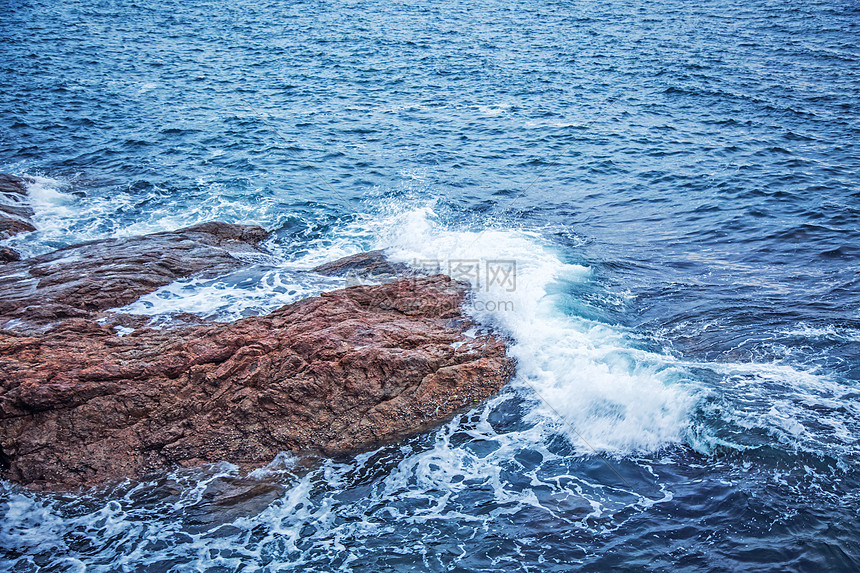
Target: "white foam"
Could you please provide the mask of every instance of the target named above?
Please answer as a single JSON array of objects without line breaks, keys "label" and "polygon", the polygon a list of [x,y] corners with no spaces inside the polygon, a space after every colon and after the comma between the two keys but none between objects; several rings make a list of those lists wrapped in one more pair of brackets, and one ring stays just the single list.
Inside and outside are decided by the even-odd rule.
[{"label": "white foam", "polygon": [[500,116],[508,112],[513,108],[513,104],[509,103],[496,103],[492,104],[478,105],[478,111],[487,116]]},{"label": "white foam", "polygon": [[812,326],[805,323],[798,323],[794,328],[788,329],[781,332],[781,334],[805,338],[826,339],[842,342],[860,342],[860,330],[832,325],[821,327]]},{"label": "white foam", "polygon": [[7,241],[12,246],[25,257],[51,250],[47,243],[64,233],[69,221],[76,218],[77,213],[74,204],[74,197],[59,190],[66,184],[61,180],[38,176],[26,175],[27,202],[34,211],[31,222],[36,228],[36,232],[20,234]]},{"label": "white foam", "polygon": [[9,548],[25,554],[35,554],[45,552],[60,552],[67,547],[62,536],[67,527],[64,520],[54,512],[46,502],[37,499],[31,494],[24,494],[8,490],[7,486],[0,486],[0,492],[4,496],[1,504],[4,526],[0,528],[0,547]]},{"label": "white foam", "polygon": [[67,192],[73,183],[65,180],[24,174],[28,180],[28,200],[34,211],[33,222],[36,232],[16,235],[5,242],[26,257],[35,256],[65,246],[86,241],[114,237],[128,237],[157,232],[169,231],[213,220],[234,221],[276,229],[291,216],[279,198],[265,195],[261,189],[250,190],[242,197],[231,197],[218,182],[198,180],[197,189],[182,193],[173,193],[155,186],[145,191],[130,192],[117,189],[88,189],[85,195],[78,195]]},{"label": "white foam", "polygon": [[30,203],[36,212],[37,217],[53,214],[67,216],[72,214],[68,207],[73,203],[73,197],[58,190],[65,184],[61,181],[56,179],[38,176],[29,176],[30,182],[27,183],[28,198]]},{"label": "white foam", "polygon": [[287,268],[276,268],[255,274],[246,272],[236,275],[209,280],[199,279],[185,279],[173,282],[141,297],[136,302],[114,310],[124,313],[166,317],[180,313],[196,314],[204,318],[223,321],[233,321],[244,317],[265,314],[277,308],[343,285],[343,279],[298,274]]},{"label": "white foam", "polygon": [[[403,210],[400,204],[390,204],[376,215],[358,218],[341,236],[372,236],[373,248],[384,248],[390,259],[422,267],[437,265],[444,273],[466,261],[478,264],[479,274],[462,276],[472,282],[474,297],[469,311],[482,323],[500,330],[512,338],[511,353],[518,361],[518,375],[513,384],[535,401],[529,418],[554,421],[546,430],[565,433],[583,454],[598,451],[622,454],[653,450],[685,439],[698,391],[683,368],[669,357],[638,349],[634,336],[619,327],[581,318],[563,309],[566,287],[591,280],[589,268],[564,262],[538,233],[497,227],[476,231],[444,227],[431,204]],[[505,265],[515,262],[516,283],[492,281],[492,265]]]},{"label": "white foam", "polygon": [[[816,453],[827,453],[841,458],[856,455],[856,436],[860,428],[860,405],[855,388],[838,376],[791,364],[753,362],[691,363],[687,366],[694,368],[706,368],[721,375],[722,382],[720,390],[727,404],[719,408],[719,416],[726,422],[747,431],[757,429],[763,430],[772,436],[784,447]],[[722,445],[742,448],[744,446],[726,442]]]}]

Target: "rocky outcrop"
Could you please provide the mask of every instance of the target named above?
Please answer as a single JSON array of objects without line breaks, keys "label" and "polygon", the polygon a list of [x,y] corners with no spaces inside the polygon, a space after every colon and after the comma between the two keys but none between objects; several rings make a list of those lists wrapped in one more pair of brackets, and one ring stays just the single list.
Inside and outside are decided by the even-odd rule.
[{"label": "rocky outcrop", "polygon": [[15,319],[18,331],[29,325],[41,325],[72,317],[89,317],[95,311],[123,306],[177,279],[192,276],[215,277],[244,266],[242,255],[262,255],[256,246],[267,234],[261,227],[215,223],[202,224],[177,231],[130,238],[100,240],[73,246],[27,260],[7,263],[0,268],[0,327]]},{"label": "rocky outcrop", "polygon": [[[20,233],[34,231],[35,227],[32,224],[33,211],[27,201],[26,179],[21,178],[0,172],[0,241]],[[0,247],[0,264],[20,259],[19,253],[8,247]]]},{"label": "rocky outcrop", "polygon": [[[339,454],[370,448],[429,427],[495,393],[510,377],[514,367],[502,340],[488,333],[469,336],[476,326],[460,310],[468,289],[445,276],[402,278],[385,284],[353,286],[287,305],[266,316],[162,330],[140,328],[125,336],[92,319],[99,308],[129,302],[131,296],[198,269],[213,274],[233,264],[222,253],[251,248],[262,235],[253,227],[221,226],[191,229],[153,236],[159,246],[168,234],[188,249],[168,252],[168,264],[149,256],[144,237],[114,242],[110,250],[92,243],[36,262],[32,298],[20,287],[13,298],[5,297],[4,315],[18,316],[15,304],[33,306],[40,297],[83,314],[77,318],[52,311],[53,321],[30,333],[0,331],[0,459],[4,478],[36,488],[68,490],[175,468],[226,460],[247,467],[268,463],[281,451]],[[77,256],[67,259],[69,253],[108,256],[103,263],[117,272],[103,272],[91,257],[86,279],[63,280],[60,267],[83,264]],[[145,283],[134,282],[132,267],[142,267],[152,273]],[[183,259],[196,253],[207,259],[204,270]],[[102,296],[96,285],[103,283],[114,293]],[[63,286],[85,280],[85,289]]]}]

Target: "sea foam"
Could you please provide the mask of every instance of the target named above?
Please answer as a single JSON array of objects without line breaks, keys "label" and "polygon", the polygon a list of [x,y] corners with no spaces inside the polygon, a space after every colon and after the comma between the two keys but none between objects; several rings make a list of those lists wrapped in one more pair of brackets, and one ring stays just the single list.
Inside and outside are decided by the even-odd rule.
[{"label": "sea foam", "polygon": [[[581,453],[607,452],[620,454],[653,450],[685,439],[697,397],[697,387],[687,373],[670,357],[638,348],[635,338],[623,327],[576,315],[564,307],[566,287],[592,281],[589,267],[564,262],[539,233],[498,227],[475,230],[445,228],[430,205],[401,212],[395,211],[372,222],[377,234],[377,248],[384,248],[391,259],[420,266],[436,260],[444,273],[471,260],[478,268],[478,274],[459,273],[457,278],[471,278],[473,295],[470,311],[481,324],[497,329],[511,340],[510,354],[517,360],[518,370],[513,385],[535,404],[528,417],[568,436]],[[503,271],[515,272],[515,280],[501,281]]]}]

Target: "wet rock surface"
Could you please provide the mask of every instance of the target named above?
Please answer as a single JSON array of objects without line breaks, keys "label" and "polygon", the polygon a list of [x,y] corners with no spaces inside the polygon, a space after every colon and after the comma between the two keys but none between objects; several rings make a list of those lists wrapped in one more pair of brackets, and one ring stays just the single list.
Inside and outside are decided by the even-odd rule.
[{"label": "wet rock surface", "polygon": [[[468,288],[444,276],[401,278],[385,284],[349,287],[284,306],[270,314],[231,322],[179,326],[163,330],[141,327],[124,336],[95,320],[99,310],[124,304],[176,278],[195,273],[217,274],[232,269],[238,260],[232,253],[253,252],[264,233],[256,227],[210,224],[180,231],[130,239],[91,243],[2,267],[3,279],[16,286],[0,295],[3,317],[19,317],[45,306],[40,330],[0,330],[0,462],[4,478],[39,489],[66,490],[225,460],[248,468],[267,464],[281,451],[330,455],[361,451],[427,428],[494,394],[514,373],[503,340],[489,333],[468,336],[476,327],[461,309]],[[85,277],[72,278],[62,269],[80,269]]]},{"label": "wet rock surface", "polygon": [[[25,179],[0,172],[0,240],[6,239],[19,233],[35,231],[32,221],[34,213],[27,200],[27,191]],[[7,247],[1,247],[0,252],[0,264],[20,259],[17,252]]]},{"label": "wet rock surface", "polygon": [[388,279],[409,274],[409,267],[402,263],[394,263],[387,260],[380,249],[348,256],[316,267],[312,271],[325,275],[377,279]]},{"label": "wet rock surface", "polygon": [[245,265],[241,257],[263,254],[255,246],[267,236],[261,227],[215,223],[202,224],[176,231],[129,238],[100,240],[73,246],[27,260],[9,262],[0,268],[0,327],[15,319],[19,330],[29,325],[41,325],[72,317],[89,317],[95,311],[123,306],[177,279],[192,276],[207,278],[222,275]]},{"label": "wet rock surface", "polygon": [[20,253],[8,247],[0,247],[0,264],[17,261],[20,260]]}]

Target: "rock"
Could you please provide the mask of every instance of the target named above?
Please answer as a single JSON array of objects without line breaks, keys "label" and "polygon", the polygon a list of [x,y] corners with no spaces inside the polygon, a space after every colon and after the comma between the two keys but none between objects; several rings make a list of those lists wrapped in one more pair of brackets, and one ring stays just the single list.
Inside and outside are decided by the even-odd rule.
[{"label": "rock", "polygon": [[31,221],[34,214],[33,210],[27,203],[27,197],[26,180],[22,178],[0,172],[0,241],[22,232],[28,232],[36,230]]},{"label": "rock", "polygon": [[31,232],[37,230],[30,222],[7,216],[0,212],[0,240],[6,239],[23,232]]},{"label": "rock", "polygon": [[27,196],[27,192],[25,184],[28,181],[20,177],[19,177],[4,173],[0,173],[0,194],[7,195]]},{"label": "rock", "polygon": [[0,333],[0,434],[6,478],[35,488],[64,489],[91,485],[175,467],[227,460],[247,467],[269,463],[280,451],[315,451],[330,455],[366,449],[421,430],[494,394],[511,377],[513,365],[500,338],[487,334],[470,339],[463,333],[474,326],[460,311],[466,288],[447,277],[439,275],[378,285],[350,287],[288,305],[267,316],[242,319],[234,323],[161,330],[141,329],[120,338],[110,328],[85,320],[68,320],[36,337]]},{"label": "rock", "polygon": [[407,275],[410,271],[407,265],[400,263],[393,263],[385,259],[383,251],[375,250],[346,257],[319,266],[313,269],[314,272],[330,276],[350,276],[360,278],[370,278],[383,279]]},{"label": "rock", "polygon": [[92,241],[23,261],[6,263],[0,270],[0,326],[16,318],[19,331],[30,325],[44,325],[64,318],[89,316],[94,311],[124,306],[153,291],[180,278],[195,276],[206,278],[222,275],[243,266],[240,255],[262,255],[255,245],[267,236],[261,227],[220,223],[206,223],[180,230],[138,237]]},{"label": "rock", "polygon": [[19,253],[13,249],[6,247],[0,247],[0,263],[6,263],[10,262],[19,261],[21,257]]},{"label": "rock", "polygon": [[[261,228],[211,224],[139,238],[88,243],[0,269],[3,281],[18,286],[0,296],[7,317],[37,312],[40,299],[50,310],[51,321],[31,331],[0,331],[0,464],[3,478],[37,489],[66,490],[92,486],[176,468],[226,461],[248,468],[266,464],[282,451],[336,455],[361,451],[419,432],[496,393],[514,373],[503,341],[490,333],[470,337],[475,325],[460,309],[469,289],[444,275],[400,279],[385,284],[353,286],[287,305],[266,316],[246,318],[232,323],[184,324],[163,330],[142,327],[120,337],[110,325],[94,322],[101,309],[131,302],[132,298],[188,273],[221,274],[237,265],[232,253],[252,251],[264,234]],[[28,274],[29,288],[17,283],[16,274]]]}]

